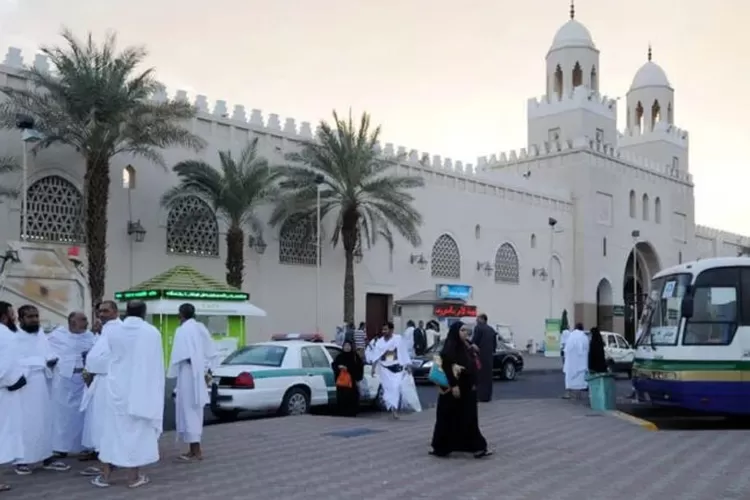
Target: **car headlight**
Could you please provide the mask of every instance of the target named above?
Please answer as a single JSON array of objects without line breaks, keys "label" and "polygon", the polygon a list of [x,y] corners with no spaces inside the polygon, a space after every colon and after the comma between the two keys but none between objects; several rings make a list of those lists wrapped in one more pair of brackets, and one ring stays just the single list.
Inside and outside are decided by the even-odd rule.
[{"label": "car headlight", "polygon": [[433,365],[434,364],[433,361],[427,361],[421,366],[424,368],[431,368]]}]

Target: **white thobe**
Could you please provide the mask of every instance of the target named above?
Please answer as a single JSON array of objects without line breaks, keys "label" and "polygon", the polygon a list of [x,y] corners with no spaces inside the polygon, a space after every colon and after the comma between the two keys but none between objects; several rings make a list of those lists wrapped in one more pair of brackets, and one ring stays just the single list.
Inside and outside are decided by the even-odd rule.
[{"label": "white thobe", "polygon": [[16,462],[20,464],[35,464],[53,456],[52,429],[54,416],[52,412],[51,392],[50,388],[51,384],[52,372],[47,366],[47,362],[56,357],[49,344],[46,334],[41,330],[37,333],[31,334],[21,330],[15,333],[16,346],[18,359],[27,380],[27,385],[19,392],[23,414],[21,426],[21,432],[24,448],[23,456]]},{"label": "white thobe", "polygon": [[53,372],[51,393],[53,404],[53,448],[55,452],[70,453],[77,453],[83,450],[82,438],[84,421],[84,414],[79,411],[86,386],[82,376],[83,363],[83,354],[91,350],[96,340],[94,334],[88,331],[80,334],[72,333],[65,327],[59,327],[48,335],[49,343],[55,355],[59,360]]},{"label": "white thobe", "polygon": [[414,348],[414,334],[415,328],[410,326],[404,332],[402,336],[402,340],[411,358],[415,356]]},{"label": "white thobe", "polygon": [[14,462],[22,458],[24,454],[24,449],[21,428],[23,416],[20,393],[25,387],[13,392],[8,391],[7,388],[17,383],[23,374],[16,352],[15,333],[11,331],[4,325],[0,325],[0,464]]},{"label": "white thobe", "polygon": [[162,432],[165,390],[165,373],[161,334],[156,328],[140,318],[128,317],[121,323],[108,332],[106,337],[109,347],[110,357],[107,375],[103,380],[106,390],[106,410],[103,419],[106,423],[103,429],[100,442],[99,458],[102,462],[125,468],[141,467],[159,461],[158,441]]},{"label": "white thobe", "polygon": [[103,380],[106,376],[108,370],[109,356],[109,345],[106,339],[108,332],[118,325],[122,323],[120,319],[115,319],[107,322],[103,325],[102,330],[91,350],[86,357],[85,365],[86,371],[94,375],[93,381],[85,390],[80,409],[84,414],[84,423],[82,441],[84,448],[97,451],[99,450],[102,429],[107,424],[103,417],[106,407],[106,388]]},{"label": "white thobe", "polygon": [[205,378],[207,371],[213,368],[217,355],[214,342],[207,328],[201,323],[190,318],[177,328],[173,342],[170,363],[167,378],[176,378],[176,391],[175,406],[177,438],[186,443],[200,443],[203,429],[204,408],[209,402],[209,398]]},{"label": "white thobe", "polygon": [[[409,365],[411,361],[406,344],[400,335],[393,335],[387,340],[383,337],[377,340],[370,355],[377,367],[377,375],[383,389],[383,399],[387,410],[395,410],[399,408],[401,396],[401,386],[404,379],[404,373],[403,368]],[[395,367],[399,366],[403,369],[397,373],[392,371],[387,367]],[[385,359],[380,358],[385,355]]]},{"label": "white thobe", "polygon": [[572,330],[566,340],[564,366],[563,370],[565,375],[565,386],[567,390],[585,390],[588,386],[586,379],[588,369],[589,338],[582,330]]}]

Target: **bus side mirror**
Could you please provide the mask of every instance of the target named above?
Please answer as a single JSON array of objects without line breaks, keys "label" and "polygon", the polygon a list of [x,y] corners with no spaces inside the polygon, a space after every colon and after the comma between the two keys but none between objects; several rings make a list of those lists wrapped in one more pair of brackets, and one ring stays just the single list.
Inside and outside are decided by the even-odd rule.
[{"label": "bus side mirror", "polygon": [[682,298],[681,309],[682,317],[688,319],[692,318],[694,311],[694,303],[692,294],[687,294]]}]

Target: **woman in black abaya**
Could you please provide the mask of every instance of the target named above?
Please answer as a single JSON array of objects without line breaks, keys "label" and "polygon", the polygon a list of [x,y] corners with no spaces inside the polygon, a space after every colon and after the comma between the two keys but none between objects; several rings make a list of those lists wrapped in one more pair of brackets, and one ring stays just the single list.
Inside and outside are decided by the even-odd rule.
[{"label": "woman in black abaya", "polygon": [[440,457],[445,457],[454,452],[466,452],[473,453],[475,458],[482,458],[492,454],[479,428],[478,421],[478,405],[476,387],[478,369],[475,355],[467,343],[470,329],[461,322],[451,324],[443,349],[440,354],[443,369],[449,384],[449,388],[440,388],[436,412],[436,421],[433,434],[431,454]]},{"label": "woman in black abaya", "polygon": [[362,360],[355,351],[352,340],[347,340],[343,342],[341,353],[337,355],[332,364],[332,368],[334,373],[334,380],[338,380],[342,369],[345,368],[351,377],[352,382],[351,387],[342,387],[337,384],[336,391],[336,405],[340,415],[353,417],[357,415],[359,407],[359,392],[358,383],[363,379],[364,367]]}]

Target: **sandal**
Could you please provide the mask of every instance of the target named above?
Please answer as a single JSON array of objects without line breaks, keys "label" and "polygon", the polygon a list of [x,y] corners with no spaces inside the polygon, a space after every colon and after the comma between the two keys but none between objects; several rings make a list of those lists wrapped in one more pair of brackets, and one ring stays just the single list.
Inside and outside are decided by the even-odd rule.
[{"label": "sandal", "polygon": [[45,470],[60,472],[66,472],[70,470],[71,466],[59,461],[54,461],[47,464],[43,464],[42,467]]},{"label": "sandal", "polygon": [[176,459],[178,462],[187,463],[193,462],[199,460],[199,458],[193,455],[189,454],[181,454]]},{"label": "sandal", "polygon": [[14,468],[15,473],[20,476],[24,476],[32,474],[33,471],[31,467],[27,465],[16,465]]},{"label": "sandal", "polygon": [[80,472],[81,477],[82,476],[91,477],[100,476],[102,473],[101,469],[97,467],[92,466],[86,468]]},{"label": "sandal", "polygon": [[97,475],[97,476],[93,478],[90,482],[91,485],[101,488],[106,488],[110,486],[110,484],[107,480],[106,481],[102,475]]},{"label": "sandal", "polygon": [[4,492],[11,491],[12,489],[10,485],[6,484],[0,484],[0,492]]},{"label": "sandal", "polygon": [[134,489],[145,485],[151,482],[148,476],[141,474],[136,481],[128,485],[128,488]]},{"label": "sandal", "polygon": [[488,457],[493,455],[494,451],[487,449],[486,449],[479,452],[473,454],[474,458],[476,459],[480,459]]}]

